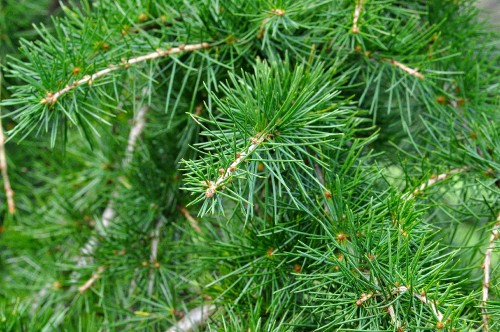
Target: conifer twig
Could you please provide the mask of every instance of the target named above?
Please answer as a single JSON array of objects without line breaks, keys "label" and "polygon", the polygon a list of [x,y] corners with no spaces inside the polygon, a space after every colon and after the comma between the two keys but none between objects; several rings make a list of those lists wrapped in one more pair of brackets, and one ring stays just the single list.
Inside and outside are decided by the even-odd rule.
[{"label": "conifer twig", "polygon": [[[0,108],[0,168],[2,176],[4,183],[4,188],[6,196],[8,210],[11,215],[15,213],[16,209],[14,199],[14,192],[11,186],[10,180],[8,174],[8,169],[5,148],[5,144],[6,138],[3,131],[2,117],[1,106]],[[3,76],[0,71],[0,100],[1,98],[1,89],[3,78]]]},{"label": "conifer twig", "polygon": [[432,175],[430,179],[427,181],[423,183],[418,187],[411,193],[406,195],[406,200],[408,200],[422,193],[423,193],[423,191],[439,182],[443,181],[448,178],[458,173],[462,173],[467,171],[468,169],[465,167],[461,168],[459,168],[453,169],[445,173],[444,173],[437,175]]},{"label": "conifer twig", "polygon": [[[134,119],[134,123],[130,131],[127,146],[125,152],[125,156],[122,162],[122,166],[125,168],[130,164],[135,148],[136,142],[143,130],[145,125],[145,117],[150,108],[146,106],[142,106],[138,111]],[[112,221],[116,216],[116,212],[114,208],[114,203],[113,198],[117,196],[117,192],[114,191],[102,215],[101,222],[103,228],[102,232],[109,227]],[[94,235],[92,236],[82,248],[81,251],[81,256],[77,265],[81,266],[88,265],[84,257],[92,254],[93,253],[98,242]]]},{"label": "conifer twig", "polygon": [[[155,229],[153,233],[153,239],[151,243],[151,245],[150,266],[155,266],[155,264],[158,264],[157,259],[158,248],[160,237],[160,229],[164,226],[164,222],[162,218],[160,218],[156,225]],[[153,291],[154,283],[155,273],[153,269],[150,269],[149,273],[148,290],[148,295],[151,296]]]},{"label": "conifer twig", "polygon": [[104,273],[105,268],[104,266],[100,266],[95,273],[93,273],[92,277],[86,281],[83,285],[78,288],[78,289],[80,293],[84,293],[87,290],[98,280],[102,273],[103,271]]},{"label": "conifer twig", "polygon": [[495,248],[495,241],[498,240],[500,233],[500,211],[497,217],[496,223],[492,229],[487,249],[486,250],[484,260],[482,267],[484,271],[483,277],[482,296],[482,305],[481,312],[482,310],[483,327],[483,331],[485,332],[489,331],[489,316],[486,307],[489,296],[489,288],[491,268],[491,262],[492,254]]},{"label": "conifer twig", "polygon": [[202,49],[206,49],[212,46],[208,43],[204,42],[203,43],[183,45],[183,44],[176,47],[172,47],[168,49],[158,49],[154,52],[126,60],[121,64],[114,64],[105,69],[100,70],[91,75],[85,75],[82,79],[75,81],[71,84],[67,85],[62,89],[56,92],[48,92],[45,97],[41,99],[40,103],[51,105],[55,104],[60,97],[71,90],[83,85],[87,84],[91,85],[95,80],[119,69],[125,68],[138,63],[184,52],[194,51]]},{"label": "conifer twig", "polygon": [[191,310],[179,321],[172,327],[165,332],[186,332],[193,331],[197,327],[204,324],[210,317],[214,313],[216,309],[215,305],[202,305]]},{"label": "conifer twig", "polygon": [[391,318],[391,320],[395,327],[397,328],[401,327],[401,324],[397,318],[395,313],[393,305],[389,305],[387,308],[387,310]]},{"label": "conifer twig", "polygon": [[[442,322],[444,318],[444,315],[438,310],[436,305],[434,301],[429,300],[424,292],[420,293],[413,293],[413,295],[423,303],[428,305],[436,318],[439,322]],[[402,286],[395,288],[392,290],[392,294],[401,294],[409,291],[407,287],[403,286]]]},{"label": "conifer twig", "polygon": [[207,187],[205,194],[205,198],[212,198],[215,194],[217,189],[235,172],[237,168],[266,138],[266,135],[259,133],[250,139],[251,145],[244,151],[236,153],[236,158],[227,169],[220,168],[219,171],[220,176],[218,177],[216,181],[209,181],[206,183]]},{"label": "conifer twig", "polygon": [[357,0],[356,3],[356,4],[353,17],[353,25],[352,30],[351,28],[352,33],[356,34],[360,32],[360,29],[358,25],[358,21],[361,13],[362,8],[364,4],[364,0]]},{"label": "conifer twig", "polygon": [[399,68],[410,75],[418,78],[422,80],[426,78],[425,77],[422,73],[419,72],[418,68],[412,68],[394,59],[385,58],[381,60],[388,63],[389,63],[394,66]]},{"label": "conifer twig", "polygon": [[179,211],[183,214],[188,221],[190,225],[196,232],[201,233],[202,231],[197,220],[193,217],[192,216],[186,208],[182,206],[178,206]]}]

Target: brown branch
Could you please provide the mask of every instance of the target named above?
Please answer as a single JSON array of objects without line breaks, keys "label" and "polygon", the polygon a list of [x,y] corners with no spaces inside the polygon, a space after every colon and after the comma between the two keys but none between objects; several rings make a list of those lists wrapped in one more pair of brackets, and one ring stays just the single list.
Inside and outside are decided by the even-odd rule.
[{"label": "brown branch", "polygon": [[166,332],[188,332],[192,331],[196,328],[206,323],[206,322],[215,311],[216,309],[215,305],[202,305],[193,309],[186,314],[183,319],[177,322],[173,327],[169,328]]},{"label": "brown branch", "polygon": [[356,3],[356,4],[353,17],[353,25],[352,30],[351,28],[352,33],[356,34],[360,32],[360,28],[358,26],[358,21],[364,4],[364,0],[357,0]]},{"label": "brown branch", "polygon": [[421,74],[417,68],[412,68],[394,59],[385,58],[381,60],[388,63],[389,63],[394,66],[399,68],[410,75],[418,78],[422,80],[425,79],[424,75],[422,73]]},{"label": "brown branch", "polygon": [[482,292],[482,305],[481,312],[482,310],[483,327],[483,331],[485,332],[489,331],[489,316],[486,307],[489,296],[489,290],[491,267],[491,262],[492,254],[495,248],[495,241],[498,240],[500,232],[500,213],[498,213],[496,223],[492,229],[487,249],[486,250],[484,260],[482,267],[484,271],[483,283]]},{"label": "brown branch", "polygon": [[86,75],[81,79],[63,87],[65,88],[53,93],[49,91],[45,97],[41,99],[40,103],[51,105],[55,104],[60,97],[66,93],[78,87],[86,84],[91,85],[95,80],[112,72],[123,68],[127,68],[131,65],[146,61],[168,56],[174,54],[185,52],[194,51],[202,49],[206,49],[212,46],[208,43],[204,42],[202,43],[185,45],[181,45],[167,49],[159,49],[154,52],[124,61],[121,65],[114,64],[91,75]]},{"label": "brown branch", "polygon": [[98,280],[102,273],[103,271],[104,273],[105,268],[104,266],[100,266],[95,273],[93,273],[92,277],[86,281],[83,285],[78,288],[78,289],[80,293],[84,293],[87,290]]},{"label": "brown branch", "polygon": [[[7,204],[9,213],[12,215],[15,213],[16,209],[14,199],[14,192],[11,186],[10,180],[8,174],[8,168],[5,149],[5,144],[6,138],[3,131],[2,117],[1,106],[0,109],[0,168],[2,176],[4,183],[4,188],[6,195]],[[1,100],[1,95],[3,76],[0,71],[0,98]]]},{"label": "brown branch", "polygon": [[216,181],[208,181],[208,183],[205,183],[207,187],[205,194],[205,198],[212,198],[215,194],[218,188],[222,186],[225,181],[234,173],[239,165],[266,139],[266,135],[260,133],[250,139],[251,145],[244,151],[236,153],[236,158],[230,166],[226,169],[221,168],[219,171],[220,175]]},{"label": "brown branch", "polygon": [[188,221],[190,225],[196,232],[201,233],[202,231],[197,220],[193,217],[192,216],[186,208],[182,206],[178,206],[179,211],[183,214]]}]

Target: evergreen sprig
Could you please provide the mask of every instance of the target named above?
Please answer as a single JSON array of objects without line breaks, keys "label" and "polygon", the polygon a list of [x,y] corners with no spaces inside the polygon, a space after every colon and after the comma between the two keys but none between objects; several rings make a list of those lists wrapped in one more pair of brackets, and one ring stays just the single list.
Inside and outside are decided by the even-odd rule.
[{"label": "evergreen sprig", "polygon": [[0,167],[5,190],[0,196],[10,203],[0,205],[0,331],[18,331],[497,331],[500,325],[498,250],[500,191],[499,64],[498,33],[486,27],[472,1],[318,0],[285,1],[203,0],[73,0],[60,5],[47,1],[7,1],[0,3],[0,106],[7,142],[0,138]]}]

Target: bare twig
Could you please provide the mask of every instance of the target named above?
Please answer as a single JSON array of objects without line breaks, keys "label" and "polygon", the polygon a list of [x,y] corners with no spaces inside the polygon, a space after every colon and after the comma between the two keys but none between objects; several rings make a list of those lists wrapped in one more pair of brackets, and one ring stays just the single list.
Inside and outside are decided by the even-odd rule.
[{"label": "bare twig", "polygon": [[[140,136],[143,131],[146,121],[145,117],[149,109],[147,106],[142,106],[139,110],[136,115],[134,120],[134,124],[129,134],[127,148],[126,147],[125,157],[122,162],[123,167],[127,167],[132,160],[133,155],[138,137]],[[147,95],[147,88],[143,93],[143,95]]]},{"label": "bare twig", "polygon": [[428,305],[431,309],[432,312],[439,322],[442,322],[444,317],[442,313],[438,310],[436,305],[434,301],[429,301],[425,294],[426,293],[417,294],[419,293],[414,293],[413,295],[417,298],[423,303]]},{"label": "bare twig", "polygon": [[55,104],[60,97],[71,90],[86,84],[91,85],[95,80],[112,72],[123,68],[127,68],[131,65],[146,61],[168,56],[174,54],[185,52],[194,51],[202,49],[206,49],[210,47],[209,43],[204,42],[202,43],[185,45],[181,45],[164,50],[165,49],[159,49],[154,52],[134,58],[124,61],[121,65],[114,64],[91,75],[85,75],[82,79],[75,81],[71,84],[67,85],[62,89],[56,92],[48,92],[46,96],[39,103],[51,105]]},{"label": "bare twig", "polygon": [[[436,305],[434,301],[429,300],[424,292],[420,293],[413,293],[413,295],[423,303],[428,305],[436,318],[439,322],[442,322],[444,318],[444,315],[438,310]],[[409,291],[407,287],[403,286],[402,286],[395,288],[392,290],[392,294],[401,294]]]},{"label": "bare twig", "polygon": [[397,318],[395,313],[394,308],[392,305],[389,305],[387,308],[387,310],[391,318],[391,320],[393,324],[397,328],[401,327],[401,324]]},{"label": "bare twig", "polygon": [[[2,117],[1,106],[0,108],[0,168],[2,176],[4,183],[4,188],[6,195],[8,210],[10,214],[14,214],[16,210],[14,199],[14,192],[11,186],[10,180],[8,174],[8,169],[5,148],[5,142],[6,138],[3,131]],[[0,73],[0,100],[1,98],[1,89],[3,78],[1,71]]]},{"label": "bare twig", "polygon": [[383,58],[382,61],[389,63],[394,66],[399,68],[410,75],[418,78],[422,80],[426,78],[424,76],[422,73],[421,74],[417,68],[412,68],[394,59]]},{"label": "bare twig", "polygon": [[188,221],[190,225],[196,232],[200,233],[202,232],[197,220],[193,217],[192,216],[186,208],[182,206],[178,206],[179,211],[185,216]]},{"label": "bare twig", "polygon": [[168,329],[166,332],[188,332],[192,331],[197,327],[206,323],[206,322],[215,311],[216,309],[215,305],[203,305],[189,311],[184,317],[184,318],[178,321],[176,325]]},{"label": "bare twig", "polygon": [[489,296],[489,288],[491,268],[491,262],[492,254],[495,248],[495,241],[498,240],[500,232],[500,213],[498,213],[496,223],[493,228],[490,237],[489,241],[488,246],[485,253],[484,262],[482,266],[484,271],[483,279],[482,296],[482,305],[481,312],[482,310],[483,327],[483,331],[485,332],[489,331],[489,316],[486,307]]},{"label": "bare twig", "polygon": [[225,181],[234,173],[239,165],[266,139],[266,135],[260,133],[250,139],[251,145],[244,151],[236,153],[236,158],[230,166],[226,169],[221,168],[219,171],[220,175],[216,181],[208,181],[208,183],[205,183],[207,187],[205,194],[205,198],[212,198],[215,194],[217,189],[222,186]]},{"label": "bare twig", "polygon": [[314,169],[319,181],[324,188],[325,183],[322,169],[321,168],[316,162],[314,165]]},{"label": "bare twig", "polygon": [[[122,162],[124,168],[128,166],[132,160],[133,153],[135,149],[136,141],[143,131],[145,124],[145,117],[149,110],[149,107],[143,106],[138,111],[134,119],[134,123],[129,133],[128,142],[125,152],[125,156]],[[110,226],[112,221],[116,217],[116,213],[114,206],[113,198],[117,196],[117,192],[114,191],[102,215],[101,222],[102,229],[99,230],[100,233],[105,234],[105,230]],[[83,266],[88,265],[88,260],[85,258],[92,255],[98,243],[97,237],[92,236],[82,248],[80,257],[78,259],[78,266]],[[145,90],[142,94],[146,94]]]},{"label": "bare twig", "polygon": [[360,29],[358,25],[358,21],[364,4],[364,0],[357,0],[356,3],[356,4],[353,17],[353,22],[352,33],[356,34],[360,32]]},{"label": "bare twig", "polygon": [[357,307],[358,306],[361,306],[364,302],[368,301],[373,295],[373,293],[370,293],[366,294],[364,292],[356,302]]},{"label": "bare twig", "polygon": [[448,178],[458,173],[462,173],[467,171],[466,167],[462,168],[459,168],[451,170],[446,173],[443,173],[436,176],[436,175],[431,176],[431,179],[430,179],[422,184],[411,193],[406,195],[406,200],[408,200],[422,193],[423,193],[423,191],[439,182],[443,181]]},{"label": "bare twig", "polygon": [[[161,217],[156,225],[155,229],[153,233],[153,239],[151,243],[151,245],[150,266],[154,267],[157,262],[157,258],[158,248],[160,237],[160,230],[163,226],[164,225],[164,221]],[[148,295],[151,296],[153,291],[154,283],[155,273],[153,269],[150,269],[149,273],[148,290]]]},{"label": "bare twig", "polygon": [[102,273],[103,271],[104,273],[105,268],[104,266],[100,266],[90,279],[89,279],[81,286],[78,289],[80,293],[84,293],[87,290],[98,280]]}]

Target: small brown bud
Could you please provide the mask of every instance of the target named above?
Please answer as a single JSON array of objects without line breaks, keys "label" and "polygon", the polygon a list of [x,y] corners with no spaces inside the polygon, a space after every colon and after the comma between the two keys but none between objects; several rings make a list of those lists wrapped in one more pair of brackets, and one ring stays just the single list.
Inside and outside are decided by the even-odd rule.
[{"label": "small brown bud", "polygon": [[268,257],[273,255],[274,249],[275,248],[270,247],[272,248],[269,248],[266,252],[266,254]]},{"label": "small brown bud", "polygon": [[148,18],[147,14],[143,13],[142,13],[138,16],[138,20],[141,22],[143,22],[147,20]]},{"label": "small brown bud", "polygon": [[283,16],[285,15],[285,11],[282,9],[272,9],[272,11],[275,15],[279,16]]},{"label": "small brown bud", "polygon": [[360,53],[362,52],[362,48],[361,45],[356,45],[354,49],[354,50],[356,53]]},{"label": "small brown bud", "polygon": [[218,171],[220,175],[224,175],[225,171],[223,168],[220,168]]},{"label": "small brown bud", "polygon": [[148,261],[144,261],[141,263],[143,267],[147,267],[149,264],[149,262]]},{"label": "small brown bud", "polygon": [[72,70],[72,74],[74,75],[78,75],[81,71],[80,67],[74,67]]},{"label": "small brown bud", "polygon": [[446,104],[447,100],[445,96],[441,95],[440,95],[436,97],[436,102],[442,105]]},{"label": "small brown bud", "polygon": [[301,266],[299,264],[295,264],[294,266],[294,270],[296,273],[300,273],[301,271]]},{"label": "small brown bud", "polygon": [[337,235],[337,240],[340,242],[342,242],[346,240],[347,238],[347,237],[344,233],[340,233],[338,234]]},{"label": "small brown bud", "polygon": [[264,165],[263,163],[259,163],[257,167],[257,170],[260,172],[264,171]]},{"label": "small brown bud", "polygon": [[360,31],[359,27],[355,26],[356,27],[353,27],[351,31],[352,31],[353,34],[358,34]]},{"label": "small brown bud", "polygon": [[330,199],[332,198],[332,194],[328,191],[326,191],[325,190],[324,195],[326,199]]},{"label": "small brown bud", "polygon": [[437,322],[436,324],[436,328],[439,330],[443,329],[445,326],[446,325],[442,322]]}]

